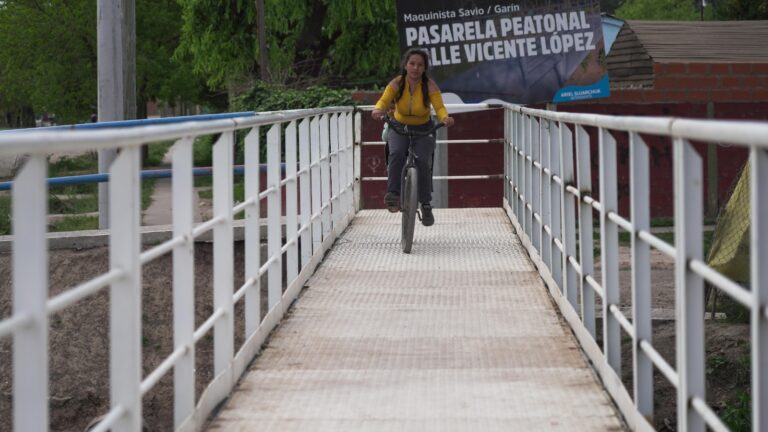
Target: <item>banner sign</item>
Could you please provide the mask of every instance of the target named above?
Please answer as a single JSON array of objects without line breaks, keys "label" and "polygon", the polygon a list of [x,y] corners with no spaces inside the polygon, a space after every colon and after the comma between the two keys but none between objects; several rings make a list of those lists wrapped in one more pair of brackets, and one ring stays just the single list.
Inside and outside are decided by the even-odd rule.
[{"label": "banner sign", "polygon": [[496,99],[521,104],[574,101],[607,97],[610,93],[604,52],[599,0],[521,0],[517,2],[503,3],[498,0],[397,0],[398,28],[402,53],[411,48],[423,48],[430,54],[429,75],[436,81],[444,93],[454,93],[467,103]]}]

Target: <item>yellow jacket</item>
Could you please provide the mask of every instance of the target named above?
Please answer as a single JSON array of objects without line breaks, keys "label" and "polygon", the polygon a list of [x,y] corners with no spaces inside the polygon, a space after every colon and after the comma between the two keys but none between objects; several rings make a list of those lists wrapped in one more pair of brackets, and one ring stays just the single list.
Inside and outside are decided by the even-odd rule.
[{"label": "yellow jacket", "polygon": [[[407,79],[402,97],[396,103],[395,116],[395,120],[403,124],[412,125],[420,125],[428,122],[431,114],[431,110],[425,106],[422,94],[422,84],[420,80],[415,89],[411,93],[410,84]],[[398,77],[393,83],[388,84],[383,94],[376,104],[376,108],[386,112],[397,95],[398,89],[392,84],[400,82]],[[429,93],[429,100],[437,115],[439,121],[443,121],[449,115],[444,105],[439,89]]]}]

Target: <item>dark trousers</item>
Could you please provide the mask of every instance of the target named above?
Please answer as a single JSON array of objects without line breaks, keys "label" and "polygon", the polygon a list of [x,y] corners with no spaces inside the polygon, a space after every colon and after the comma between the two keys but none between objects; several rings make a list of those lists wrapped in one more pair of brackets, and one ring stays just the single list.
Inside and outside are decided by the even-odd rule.
[{"label": "dark trousers", "polygon": [[[418,170],[418,188],[420,203],[427,204],[431,202],[432,184],[432,172],[433,156],[436,144],[434,135],[429,136],[413,137],[413,149],[416,156],[416,163]],[[401,189],[402,172],[406,161],[409,142],[409,138],[399,134],[390,128],[387,135],[388,159],[388,191],[400,195]],[[407,126],[415,130],[429,130],[432,126],[432,122],[416,126]]]}]

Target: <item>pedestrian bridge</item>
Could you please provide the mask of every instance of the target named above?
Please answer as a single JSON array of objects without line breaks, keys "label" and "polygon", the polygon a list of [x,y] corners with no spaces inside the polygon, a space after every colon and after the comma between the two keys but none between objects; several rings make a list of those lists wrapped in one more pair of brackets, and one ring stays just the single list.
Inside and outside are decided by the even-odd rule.
[{"label": "pedestrian bridge", "polygon": [[[92,430],[141,431],[144,396],[171,374],[174,430],[652,430],[654,371],[677,389],[679,430],[727,430],[715,409],[707,404],[704,364],[704,281],[710,283],[752,311],[752,429],[768,431],[768,309],[768,202],[759,191],[768,187],[768,128],[766,124],[568,114],[505,105],[504,184],[503,209],[437,209],[435,227],[418,227],[412,254],[400,253],[398,215],[359,208],[360,111],[343,107],[270,113],[201,122],[82,131],[32,131],[0,134],[0,155],[28,155],[13,184],[13,311],[0,321],[0,337],[12,340],[13,363],[2,367],[13,380],[12,416],[14,431],[49,430],[49,329],[52,315],[104,290],[110,295],[110,406]],[[46,221],[47,152],[120,148],[109,173],[110,271],[54,296],[49,296]],[[750,149],[752,204],[752,282],[747,289],[708,267],[702,259],[702,164],[694,142],[739,144]],[[142,250],[139,206],[140,146],[150,142],[173,140],[172,233],[170,240]],[[147,370],[143,363],[141,267],[165,255],[172,255],[173,349],[161,363]],[[674,150],[676,221],[674,246],[650,233],[648,149],[644,135],[665,136]],[[676,283],[677,357],[671,364],[652,346],[649,251],[653,248],[675,260]],[[213,154],[213,217],[196,225],[192,218],[192,151],[195,138],[215,134]],[[211,231],[213,240],[212,313],[201,322],[195,320],[194,240]],[[629,231],[632,241],[631,318],[619,309],[618,231]],[[618,214],[616,136],[628,136],[631,173],[631,214]],[[198,343],[213,337],[213,377],[196,392]],[[245,201],[233,202],[233,151],[237,137],[243,137]],[[245,283],[234,286],[234,225],[244,227]],[[266,185],[259,185],[261,148],[266,148]],[[621,364],[622,338],[631,342],[632,360]],[[592,144],[600,155],[596,185],[591,172]],[[601,272],[595,273],[595,237],[599,240]],[[621,368],[632,369],[631,383],[622,382]],[[599,231],[593,230],[593,211],[599,215]]]}]

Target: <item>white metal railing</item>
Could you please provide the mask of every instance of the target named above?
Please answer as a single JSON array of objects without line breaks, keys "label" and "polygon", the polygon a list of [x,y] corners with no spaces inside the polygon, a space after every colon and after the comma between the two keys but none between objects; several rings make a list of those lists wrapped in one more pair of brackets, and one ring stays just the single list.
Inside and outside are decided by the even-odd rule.
[{"label": "white metal railing", "polygon": [[[48,332],[49,316],[109,287],[110,301],[110,376],[111,408],[94,430],[139,431],[142,426],[142,396],[173,370],[174,428],[178,430],[199,430],[212,410],[229,392],[341,231],[354,216],[354,109],[343,107],[281,112],[230,119],[119,129],[9,133],[0,136],[0,155],[28,155],[15,180],[12,194],[13,222],[13,314],[0,321],[0,337],[13,337],[13,426],[16,431],[48,431]],[[46,227],[47,205],[47,153],[119,148],[119,154],[110,169],[110,226],[118,228],[110,230],[110,271],[49,299]],[[142,378],[141,297],[141,266],[169,252],[173,257],[173,352],[155,369]],[[141,253],[140,249],[140,145],[167,140],[175,141],[172,150],[172,239]],[[193,143],[197,136],[221,134],[213,148],[213,217],[197,226],[193,222]],[[213,231],[213,312],[202,325],[195,329],[193,241],[207,231]],[[212,330],[214,338],[214,377],[195,403],[195,343]],[[233,218],[245,210],[245,284],[233,288]],[[245,202],[233,206],[233,150],[236,131],[245,131]],[[244,300],[245,341],[237,353],[234,348],[234,306]],[[262,192],[259,184],[260,128],[267,128],[267,185]],[[260,257],[260,200],[267,200],[267,258]],[[260,311],[260,277],[268,280],[268,311]],[[285,176],[281,178],[281,149],[285,154]],[[285,196],[285,210],[283,214],[281,194]],[[284,217],[285,242],[281,234]]]},{"label": "white metal railing", "polygon": [[[505,118],[505,208],[559,307],[632,429],[650,431],[653,412],[653,366],[677,389],[678,427],[682,431],[728,430],[705,400],[704,279],[751,310],[752,429],[768,432],[768,254],[768,123],[611,116],[564,113],[509,106]],[[703,188],[702,161],[690,141],[733,144],[749,148],[751,175],[751,289],[746,289],[705,265],[702,246]],[[675,259],[676,282],[677,364],[669,365],[653,346],[651,320],[650,246]],[[650,233],[649,194],[649,151],[640,134],[666,137],[674,151],[675,246],[666,243]],[[618,228],[628,231],[632,238],[631,322],[619,309]],[[623,134],[629,138],[630,188],[630,215],[628,220],[618,214],[617,173],[617,144],[614,134]],[[633,391],[631,395],[621,382],[621,329],[633,338]],[[601,278],[594,279],[592,209],[600,213]],[[599,154],[599,185],[592,185],[589,127],[597,131]],[[602,329],[596,329],[596,294],[602,306]],[[596,331],[602,332],[602,352],[596,341]],[[595,189],[599,190],[599,201],[592,196]]]},{"label": "white metal railing", "polygon": [[[454,115],[457,113],[479,111],[502,108],[505,105],[496,104],[476,103],[474,104],[445,104],[446,108]],[[436,145],[476,144],[502,144],[505,139],[499,138],[494,139],[435,139]],[[452,175],[433,175],[433,180],[478,180],[503,179],[503,174],[497,174]],[[386,142],[378,140],[371,140],[369,141],[361,141],[361,147],[370,146],[384,146]],[[389,178],[382,176],[368,176],[359,178],[362,182],[371,181],[385,181]],[[366,113],[373,110],[374,106],[359,106],[358,109]]]}]

